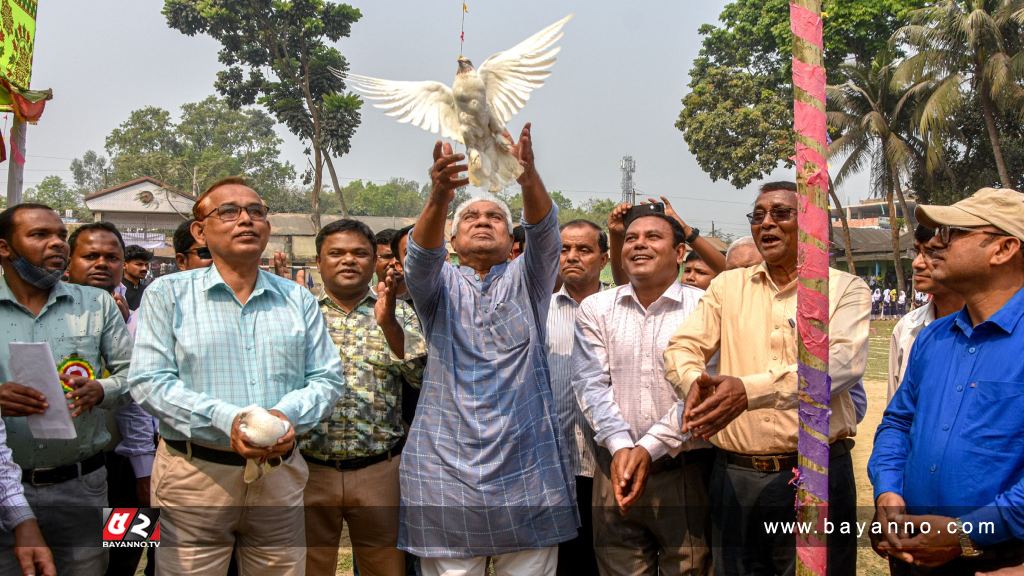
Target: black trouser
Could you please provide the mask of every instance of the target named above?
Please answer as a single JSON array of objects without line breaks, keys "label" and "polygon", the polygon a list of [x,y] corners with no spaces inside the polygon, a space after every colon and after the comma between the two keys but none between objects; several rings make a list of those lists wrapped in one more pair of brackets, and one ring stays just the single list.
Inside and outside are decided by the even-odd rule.
[{"label": "black trouser", "polygon": [[[129,459],[111,451],[106,453],[106,459],[108,494],[108,500],[110,507],[138,508],[142,505],[139,501],[136,488],[136,477]],[[109,559],[106,576],[134,576],[143,552],[143,548],[110,548],[109,553]],[[146,576],[153,576],[155,567],[154,560],[154,549],[149,547],[147,557]]]},{"label": "black trouser", "polygon": [[[778,528],[773,535],[765,527],[766,523],[795,522],[796,516],[794,504],[796,489],[791,483],[794,474],[789,470],[772,473],[760,472],[727,463],[725,453],[719,451],[712,474],[710,493],[712,524],[713,561],[716,575],[791,575],[795,573],[795,534]],[[836,525],[846,521],[850,527],[856,527],[856,487],[851,456],[848,450],[837,450],[841,455],[829,457],[829,502],[828,519]],[[854,528],[849,535],[832,533],[828,538],[828,573],[832,575],[856,575],[857,537]]]},{"label": "black trouser", "polygon": [[592,575],[596,576],[598,571],[593,543],[592,503],[593,483],[593,477],[576,476],[576,496],[581,524],[578,535],[575,539],[559,544],[557,576]]}]

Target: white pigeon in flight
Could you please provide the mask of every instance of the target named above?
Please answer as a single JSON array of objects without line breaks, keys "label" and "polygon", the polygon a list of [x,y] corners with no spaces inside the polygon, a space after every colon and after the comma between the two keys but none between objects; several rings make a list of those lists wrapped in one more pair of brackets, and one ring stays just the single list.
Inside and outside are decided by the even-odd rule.
[{"label": "white pigeon in flight", "polygon": [[391,81],[332,70],[347,81],[356,91],[377,102],[374,106],[384,110],[387,115],[464,144],[468,151],[470,183],[493,192],[499,191],[517,179],[522,173],[522,167],[511,151],[511,142],[506,132],[506,124],[514,114],[524,107],[532,91],[542,86],[561,49],[554,44],[563,36],[562,28],[574,16],[570,14],[507,50],[493,54],[475,70],[469,59],[459,56],[456,76],[451,88],[438,81]]}]

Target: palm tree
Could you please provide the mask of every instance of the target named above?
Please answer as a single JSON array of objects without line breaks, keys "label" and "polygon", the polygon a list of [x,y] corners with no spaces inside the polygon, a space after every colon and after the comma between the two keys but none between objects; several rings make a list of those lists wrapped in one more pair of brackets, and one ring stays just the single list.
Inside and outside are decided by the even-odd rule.
[{"label": "palm tree", "polygon": [[1015,81],[1024,76],[1024,56],[1017,43],[1003,33],[1019,34],[1018,26],[1024,22],[1024,3],[1019,0],[941,0],[932,5],[912,11],[909,15],[910,23],[897,31],[893,37],[894,43],[909,45],[914,53],[901,64],[894,79],[898,82],[912,83],[927,79],[934,81],[934,86],[919,112],[919,132],[927,143],[926,169],[933,173],[939,169],[942,161],[942,136],[952,129],[950,120],[954,118],[956,109],[963,105],[967,91],[977,94],[998,173],[1003,186],[1012,187],[1001,146],[995,115],[1000,109],[1022,113],[1020,103],[1024,101],[1024,91]]},{"label": "palm tree", "polygon": [[842,134],[830,144],[829,158],[846,158],[835,177],[836,186],[842,185],[848,177],[871,165],[870,191],[874,196],[886,198],[891,222],[892,252],[899,290],[904,290],[904,279],[899,247],[899,240],[902,227],[896,218],[894,198],[898,198],[905,220],[909,214],[901,183],[919,162],[922,154],[920,143],[907,134],[906,126],[911,123],[913,103],[929,94],[930,82],[924,81],[900,89],[894,88],[893,77],[895,70],[894,49],[888,48],[882,50],[870,64],[848,63],[841,66],[841,76],[848,79],[845,83],[827,87],[828,126]]}]

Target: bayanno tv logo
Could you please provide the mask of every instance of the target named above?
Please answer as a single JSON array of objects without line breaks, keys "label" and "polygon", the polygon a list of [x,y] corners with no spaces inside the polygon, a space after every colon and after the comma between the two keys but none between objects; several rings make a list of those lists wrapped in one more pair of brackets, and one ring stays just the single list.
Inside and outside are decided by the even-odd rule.
[{"label": "bayanno tv logo", "polygon": [[106,548],[140,548],[159,547],[160,541],[159,514],[160,510],[156,508],[104,508],[104,518],[102,546]]}]

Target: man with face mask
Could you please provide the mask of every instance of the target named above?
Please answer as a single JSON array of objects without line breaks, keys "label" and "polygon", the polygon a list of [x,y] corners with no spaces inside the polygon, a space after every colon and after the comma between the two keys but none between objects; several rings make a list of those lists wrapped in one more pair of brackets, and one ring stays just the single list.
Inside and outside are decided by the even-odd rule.
[{"label": "man with face mask", "polygon": [[[67,229],[52,209],[39,204],[22,204],[0,212],[0,263],[4,271],[4,281],[0,283],[0,321],[5,325],[0,344],[0,405],[15,463],[21,467],[25,497],[39,515],[44,536],[53,548],[58,573],[101,575],[108,564],[106,550],[97,546],[102,530],[102,508],[108,504],[103,449],[111,439],[106,427],[106,409],[114,408],[124,400],[125,381],[132,351],[124,319],[113,298],[101,289],[60,282],[68,263]],[[68,406],[50,406],[40,392],[11,380],[9,342],[48,342],[67,392]],[[77,432],[75,440],[53,440],[34,438],[24,416],[69,409]],[[10,534],[0,534],[0,574],[20,573],[11,550]],[[102,367],[111,373],[108,378],[98,378]]]}]

